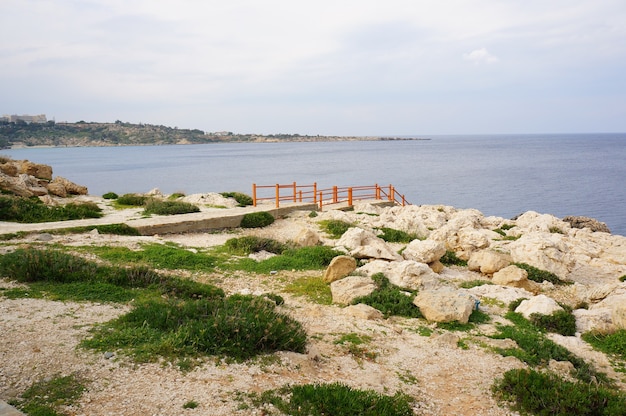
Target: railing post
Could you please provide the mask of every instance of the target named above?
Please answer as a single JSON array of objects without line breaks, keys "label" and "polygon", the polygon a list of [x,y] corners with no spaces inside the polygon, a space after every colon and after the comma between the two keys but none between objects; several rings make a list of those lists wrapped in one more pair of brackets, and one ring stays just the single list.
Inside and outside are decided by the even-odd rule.
[{"label": "railing post", "polygon": [[353,206],[353,188],[351,187],[349,188],[348,189],[348,205],[349,207]]},{"label": "railing post", "polygon": [[388,197],[389,201],[393,201],[395,200],[395,196],[394,192],[395,192],[393,185],[390,184],[389,187],[389,193]]},{"label": "railing post", "polygon": [[333,188],[333,203],[337,203],[338,201],[338,188],[339,187],[335,186]]},{"label": "railing post", "polygon": [[256,189],[256,185],[254,182],[252,186],[253,202],[253,206],[256,207],[257,205]]},{"label": "railing post", "polygon": [[406,206],[406,202],[405,195],[402,195],[402,205],[403,207]]},{"label": "railing post", "polygon": [[314,182],[313,187],[313,201],[316,205],[317,203],[317,184],[318,183]]},{"label": "railing post", "polygon": [[303,194],[302,190],[300,190],[299,193],[299,202],[301,203],[303,200],[302,194]]},{"label": "railing post", "polygon": [[293,183],[293,202],[296,203],[297,201],[296,197],[297,193],[297,186],[295,180]]},{"label": "railing post", "polygon": [[375,198],[376,200],[380,200],[381,198],[381,192],[380,188],[378,184],[375,184]]},{"label": "railing post", "polygon": [[276,208],[279,208],[280,194],[280,185],[278,184],[276,184],[275,193],[276,191]]},{"label": "railing post", "polygon": [[320,191],[319,194],[319,206],[321,212],[323,205],[323,191]]}]

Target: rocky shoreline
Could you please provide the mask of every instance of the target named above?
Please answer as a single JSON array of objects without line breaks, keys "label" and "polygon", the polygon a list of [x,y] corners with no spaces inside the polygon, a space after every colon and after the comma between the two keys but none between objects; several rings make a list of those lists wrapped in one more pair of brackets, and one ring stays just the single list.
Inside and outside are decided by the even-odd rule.
[{"label": "rocky shoreline", "polygon": [[[352,386],[392,394],[400,390],[416,398],[415,414],[432,415],[516,415],[507,406],[495,400],[490,387],[506,370],[529,367],[517,358],[500,356],[494,349],[502,346],[515,347],[515,341],[490,338],[506,320],[507,305],[520,298],[528,299],[515,310],[527,317],[532,313],[549,314],[568,306],[577,320],[575,336],[548,335],[552,339],[612,378],[620,389],[626,392],[626,379],[609,356],[592,349],[580,336],[587,331],[612,332],[626,328],[626,237],[608,233],[598,222],[580,217],[564,219],[531,211],[512,219],[485,216],[477,210],[438,205],[382,207],[371,203],[359,203],[352,210],[294,211],[264,228],[220,230],[206,232],[136,237],[101,235],[95,232],[61,235],[29,234],[2,242],[2,253],[24,246],[120,246],[138,249],[145,243],[174,244],[191,251],[209,250],[236,236],[254,235],[300,246],[324,244],[335,247],[339,254],[326,270],[304,272],[280,271],[272,275],[179,272],[187,278],[218,285],[228,293],[277,293],[286,300],[281,309],[305,325],[309,338],[307,354],[276,353],[270,361],[261,360],[237,364],[209,361],[188,373],[163,364],[135,364],[124,356],[105,357],[74,348],[94,324],[112,319],[128,310],[129,306],[51,301],[43,299],[9,299],[0,295],[0,325],[3,329],[3,342],[0,348],[0,399],[7,400],[20,395],[33,381],[59,374],[79,373],[91,382],[78,404],[64,410],[71,415],[145,414],[226,415],[268,414],[264,410],[245,408],[237,397],[238,392],[257,393],[288,384],[343,382]],[[425,318],[384,317],[381,312],[365,304],[351,305],[353,298],[377,290],[373,276],[382,272],[393,285],[418,294],[413,301]],[[325,280],[330,287],[333,303],[324,305],[286,291],[287,285],[303,277]],[[344,333],[366,337],[373,359],[358,358],[336,341]],[[446,330],[438,324],[452,321],[465,322],[477,307],[491,319],[466,331]],[[569,284],[531,281],[520,263],[550,272]],[[380,238],[383,227],[420,236],[409,243],[389,243]],[[323,220],[353,224],[339,239],[332,238],[320,227]],[[211,201],[210,205],[234,206],[233,202],[216,194],[184,196],[185,201]],[[102,206],[108,216],[114,214],[131,225],[136,211],[123,218],[103,198],[82,196]],[[546,362],[545,369],[570,378],[571,362]],[[442,257],[453,252],[466,266],[443,265]],[[6,289],[20,286],[6,279],[0,281],[0,288]],[[199,404],[197,409],[182,409],[185,402],[192,399]],[[467,282],[487,283],[468,288]],[[217,210],[204,204],[202,210]]]}]

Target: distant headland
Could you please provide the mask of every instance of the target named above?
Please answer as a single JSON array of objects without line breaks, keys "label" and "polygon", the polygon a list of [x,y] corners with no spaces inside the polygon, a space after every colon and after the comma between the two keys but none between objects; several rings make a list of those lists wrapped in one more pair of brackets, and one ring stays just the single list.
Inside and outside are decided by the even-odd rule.
[{"label": "distant headland", "polygon": [[208,132],[197,129],[182,129],[160,125],[126,123],[118,120],[112,123],[90,122],[80,121],[72,123],[47,120],[44,114],[34,118],[30,116],[5,116],[0,119],[0,149],[28,147],[92,147],[115,146],[162,145],[254,142],[265,143],[288,142],[358,141],[397,140],[430,140],[422,138],[377,136],[332,136],[289,134],[239,134],[228,131]]}]

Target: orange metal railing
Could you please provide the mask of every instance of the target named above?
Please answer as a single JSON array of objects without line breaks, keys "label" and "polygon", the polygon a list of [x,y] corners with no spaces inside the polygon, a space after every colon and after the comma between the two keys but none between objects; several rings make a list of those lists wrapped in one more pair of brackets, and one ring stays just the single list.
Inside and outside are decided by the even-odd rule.
[{"label": "orange metal railing", "polygon": [[252,184],[252,194],[254,206],[263,201],[275,201],[276,208],[280,207],[280,202],[311,202],[319,205],[320,210],[325,205],[343,203],[347,203],[348,206],[352,206],[354,201],[365,200],[387,200],[403,206],[410,204],[403,195],[398,192],[393,185],[382,187],[377,184],[370,186],[361,186],[343,187],[333,186],[332,188],[318,189],[317,182],[310,185],[299,185],[295,182],[288,184],[262,185]]}]

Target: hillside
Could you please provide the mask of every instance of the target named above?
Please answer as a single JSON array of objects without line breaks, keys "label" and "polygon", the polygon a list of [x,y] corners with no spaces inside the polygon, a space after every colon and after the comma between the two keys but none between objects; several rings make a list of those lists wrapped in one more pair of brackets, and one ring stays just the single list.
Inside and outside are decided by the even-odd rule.
[{"label": "hillside", "polygon": [[158,125],[125,123],[120,121],[112,123],[85,122],[81,121],[76,123],[56,123],[51,121],[47,123],[12,123],[4,122],[0,123],[0,148],[40,146],[106,146],[197,144],[227,142],[260,142],[305,141],[356,140],[406,140],[406,139],[371,137],[310,136],[295,134],[273,134],[269,135],[247,134],[237,134],[230,132],[207,132],[197,129],[181,129]]}]

